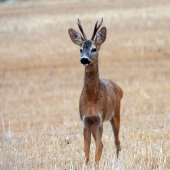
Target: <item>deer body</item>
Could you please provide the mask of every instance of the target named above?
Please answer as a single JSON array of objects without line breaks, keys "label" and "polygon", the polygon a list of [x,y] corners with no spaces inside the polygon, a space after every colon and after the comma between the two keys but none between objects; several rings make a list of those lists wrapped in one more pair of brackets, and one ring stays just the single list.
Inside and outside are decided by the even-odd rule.
[{"label": "deer body", "polygon": [[77,32],[72,29],[69,29],[69,33],[70,37],[74,43],[80,46],[81,58],[81,62],[85,67],[84,86],[80,98],[79,107],[81,120],[83,121],[84,127],[84,148],[86,163],[88,163],[90,150],[91,134],[92,134],[96,143],[96,150],[95,159],[97,164],[101,157],[103,146],[101,138],[102,138],[103,128],[103,122],[109,120],[112,126],[115,138],[115,142],[117,149],[117,158],[120,150],[119,132],[120,122],[120,103],[123,95],[123,91],[117,84],[112,81],[108,79],[99,79],[98,56],[98,51],[100,50],[101,44],[105,41],[106,35],[106,28],[104,27],[97,33],[95,41],[93,40],[97,31],[102,23],[97,27],[97,23],[96,23],[93,35],[91,40],[87,40],[79,21],[78,24],[84,38]]},{"label": "deer body", "polygon": [[116,107],[118,107],[120,99],[122,98],[122,91],[119,86],[112,81],[108,79],[99,79],[98,68],[98,63],[93,64],[95,65],[89,65],[85,68],[85,72],[84,85],[80,99],[80,114],[82,122],[84,118],[87,117],[95,116],[99,116],[102,122],[109,120],[114,116],[114,111]]}]

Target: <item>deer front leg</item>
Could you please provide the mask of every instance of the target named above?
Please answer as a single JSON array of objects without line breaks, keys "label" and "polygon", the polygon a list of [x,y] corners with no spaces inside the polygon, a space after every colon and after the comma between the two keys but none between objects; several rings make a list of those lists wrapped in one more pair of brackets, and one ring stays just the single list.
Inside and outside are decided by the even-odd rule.
[{"label": "deer front leg", "polygon": [[96,129],[96,136],[95,134],[96,140],[96,151],[95,158],[96,164],[98,164],[102,154],[103,146],[101,138],[102,138],[103,129],[103,125],[99,125],[95,127]]},{"label": "deer front leg", "polygon": [[90,150],[91,136],[91,129],[84,128],[84,147],[85,157],[86,165],[88,163],[89,159]]},{"label": "deer front leg", "polygon": [[85,118],[84,121],[84,147],[85,157],[86,165],[88,163],[89,159],[90,150],[91,136],[91,123],[88,118]]},{"label": "deer front leg", "polygon": [[94,124],[91,126],[91,131],[94,139],[96,143],[96,128]]}]

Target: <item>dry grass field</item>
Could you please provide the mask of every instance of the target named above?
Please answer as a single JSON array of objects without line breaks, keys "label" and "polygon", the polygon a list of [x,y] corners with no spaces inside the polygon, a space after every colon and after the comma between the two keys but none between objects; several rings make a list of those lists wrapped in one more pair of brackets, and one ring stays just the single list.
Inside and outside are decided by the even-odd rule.
[{"label": "dry grass field", "polygon": [[108,32],[106,41],[103,45],[100,54],[99,60],[100,77],[111,79],[120,85],[124,91],[121,110],[121,119],[120,138],[122,150],[118,159],[116,159],[116,151],[111,126],[109,122],[104,122],[104,130],[103,137],[104,149],[100,163],[100,170],[170,170],[170,4],[169,0],[131,0],[99,1],[95,0],[91,1],[82,0],[78,1],[30,0],[25,1],[17,1],[13,3],[0,3],[0,169],[4,170],[21,169],[26,169],[87,170],[94,170],[94,162],[95,144],[93,138],[91,146],[91,158],[87,167],[84,162],[82,123],[79,116],[79,98],[83,84],[84,68],[80,63],[79,47],[73,44],[70,39],[68,33],[68,28],[75,28],[78,32],[77,18],[80,18],[84,29],[89,39],[92,34],[95,22],[103,17],[104,21],[103,26],[107,27]]}]

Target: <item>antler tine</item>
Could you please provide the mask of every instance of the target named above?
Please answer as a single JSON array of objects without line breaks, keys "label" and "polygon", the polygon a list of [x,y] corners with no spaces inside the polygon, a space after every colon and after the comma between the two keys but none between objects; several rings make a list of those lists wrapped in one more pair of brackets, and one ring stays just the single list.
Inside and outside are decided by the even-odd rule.
[{"label": "antler tine", "polygon": [[91,40],[94,40],[94,38],[98,30],[102,24],[103,22],[103,18],[102,18],[100,23],[97,27],[98,20],[95,25],[93,34]]},{"label": "antler tine", "polygon": [[78,25],[81,32],[84,38],[84,40],[87,40],[86,36],[81,25],[81,22],[78,18]]},{"label": "antler tine", "polygon": [[91,40],[93,40],[95,36],[97,28],[98,20],[95,25],[93,34],[91,38]]},{"label": "antler tine", "polygon": [[103,22],[103,18],[102,18],[100,23],[97,28],[98,29],[99,29]]}]

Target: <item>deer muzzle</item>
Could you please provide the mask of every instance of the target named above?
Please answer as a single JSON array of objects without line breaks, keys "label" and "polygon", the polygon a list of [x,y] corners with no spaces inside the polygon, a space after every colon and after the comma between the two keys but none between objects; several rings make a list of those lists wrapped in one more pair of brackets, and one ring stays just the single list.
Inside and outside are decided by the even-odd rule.
[{"label": "deer muzzle", "polygon": [[90,60],[87,58],[83,58],[85,57],[81,58],[80,63],[81,61],[81,64],[85,65],[90,63]]}]

